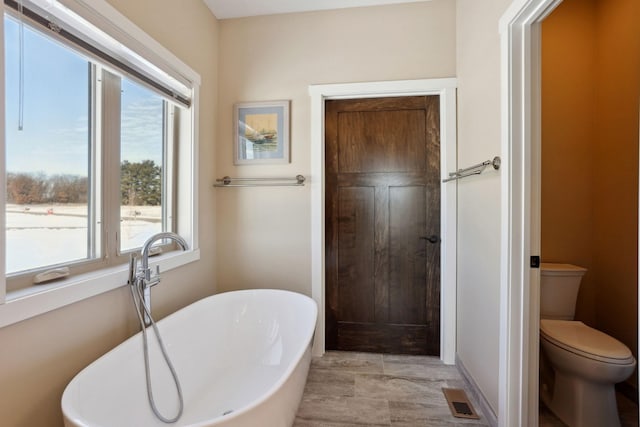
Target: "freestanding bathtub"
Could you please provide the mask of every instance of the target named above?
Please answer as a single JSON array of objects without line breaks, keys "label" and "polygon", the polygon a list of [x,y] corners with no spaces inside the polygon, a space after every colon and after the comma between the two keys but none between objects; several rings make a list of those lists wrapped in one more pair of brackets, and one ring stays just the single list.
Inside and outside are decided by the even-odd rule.
[{"label": "freestanding bathtub", "polygon": [[[193,303],[158,322],[158,326],[181,383],[184,400],[184,414],[173,426],[283,427],[292,425],[304,388],[311,358],[311,347],[317,316],[317,307],[313,300],[301,294],[277,290],[247,290],[218,294]],[[143,427],[148,426],[168,426],[154,416],[147,399],[141,332],[138,333],[85,368],[67,386],[62,397],[62,404],[65,426]],[[178,398],[172,378],[160,353],[154,334],[149,328],[148,332],[154,397],[160,412],[167,417],[173,417],[178,412]]]}]

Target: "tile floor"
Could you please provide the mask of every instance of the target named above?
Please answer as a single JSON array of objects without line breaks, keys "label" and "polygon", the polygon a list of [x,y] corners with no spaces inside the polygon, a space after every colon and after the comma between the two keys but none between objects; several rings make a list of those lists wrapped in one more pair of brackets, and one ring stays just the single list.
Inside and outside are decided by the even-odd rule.
[{"label": "tile floor", "polygon": [[441,387],[465,388],[465,384],[456,367],[444,365],[437,357],[404,356],[343,352],[328,352],[321,358],[313,358],[304,393],[293,427],[338,427],[373,426],[414,427],[422,426],[443,427],[474,427],[487,425],[477,403],[467,393],[476,412],[482,417],[479,421],[452,417]]},{"label": "tile floor", "polygon": [[[620,393],[617,393],[617,401],[621,424],[622,427],[638,427],[638,406],[633,402]],[[540,403],[539,422],[539,427],[566,427],[566,425],[551,412],[544,404]]]}]

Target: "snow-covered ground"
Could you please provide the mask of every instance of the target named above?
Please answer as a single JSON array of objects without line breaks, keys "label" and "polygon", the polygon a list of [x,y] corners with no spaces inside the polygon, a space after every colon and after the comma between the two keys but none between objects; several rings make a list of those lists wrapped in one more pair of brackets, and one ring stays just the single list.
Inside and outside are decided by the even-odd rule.
[{"label": "snow-covered ground", "polygon": [[[7,272],[10,273],[59,263],[86,259],[88,252],[88,225],[86,205],[48,205],[30,206],[8,205],[6,213],[6,253]],[[121,208],[121,245],[123,250],[140,247],[149,236],[161,230],[161,208],[157,206],[127,206]]]}]

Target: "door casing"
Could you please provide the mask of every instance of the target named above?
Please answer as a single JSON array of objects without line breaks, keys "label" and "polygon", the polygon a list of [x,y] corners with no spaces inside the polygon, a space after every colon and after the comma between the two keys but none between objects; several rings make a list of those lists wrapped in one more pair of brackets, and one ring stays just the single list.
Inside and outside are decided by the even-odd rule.
[{"label": "door casing", "polygon": [[540,76],[541,48],[540,24],[563,0],[515,0],[500,19],[501,46],[502,150],[506,172],[502,174],[502,233],[500,325],[499,426],[538,426],[538,388],[539,308],[539,270],[529,268],[528,260],[530,255],[540,255],[540,217],[541,81]]},{"label": "door casing", "polygon": [[[457,170],[456,117],[456,90],[457,82],[455,78],[446,78],[342,84],[312,85],[308,89],[311,97],[311,174],[309,182],[311,193],[311,248],[312,296],[318,305],[318,318],[313,349],[313,356],[321,356],[325,350],[325,184],[324,104],[326,99],[348,99],[393,96],[440,95],[441,173],[444,177],[448,172]],[[455,364],[456,322],[456,221],[457,185],[455,181],[441,185],[441,302],[440,326],[441,330],[440,357],[446,364]]]}]

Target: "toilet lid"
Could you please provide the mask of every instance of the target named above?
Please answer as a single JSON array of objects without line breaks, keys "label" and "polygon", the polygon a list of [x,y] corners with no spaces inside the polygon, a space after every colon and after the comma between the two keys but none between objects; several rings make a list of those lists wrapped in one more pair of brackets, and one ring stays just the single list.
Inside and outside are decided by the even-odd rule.
[{"label": "toilet lid", "polygon": [[539,268],[543,271],[547,271],[564,273],[577,272],[586,272],[588,269],[570,264],[546,263],[541,263]]},{"label": "toilet lid", "polygon": [[629,348],[621,342],[614,338],[602,332],[592,328],[579,321],[554,320],[548,319],[541,319],[540,324],[540,328],[541,336],[550,341],[554,344],[574,353],[593,359],[610,363],[623,364],[631,363],[635,360]]}]

